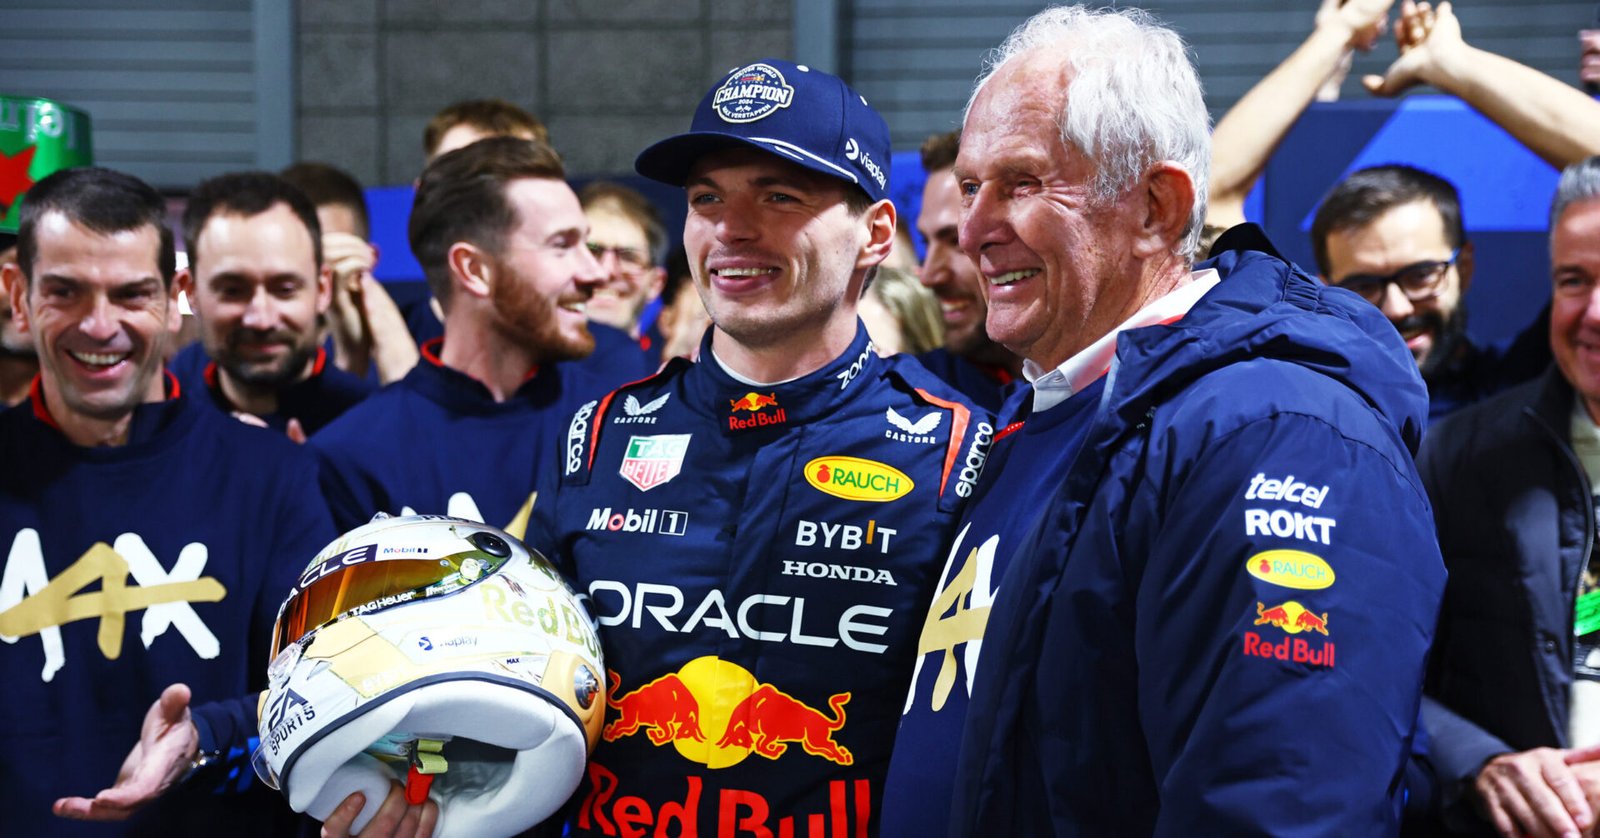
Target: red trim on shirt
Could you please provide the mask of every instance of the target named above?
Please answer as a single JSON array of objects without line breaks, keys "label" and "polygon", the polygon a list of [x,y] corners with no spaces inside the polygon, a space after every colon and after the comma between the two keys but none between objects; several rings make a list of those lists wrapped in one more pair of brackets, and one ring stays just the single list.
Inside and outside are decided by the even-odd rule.
[{"label": "red trim on shirt", "polygon": [[1024,427],[1025,421],[1018,421],[1007,426],[996,434],[994,438],[995,442],[1015,432],[1019,431]]},{"label": "red trim on shirt", "polygon": [[[33,413],[36,419],[57,430],[62,430],[46,406],[42,388],[42,378],[40,374],[35,374],[30,384],[28,397],[32,406]],[[181,386],[179,380],[169,370],[163,369],[165,401],[179,398],[181,394]]]},{"label": "red trim on shirt", "polygon": [[942,497],[949,477],[957,463],[960,450],[970,418],[970,411],[963,405],[938,398],[919,388],[917,394],[932,404],[950,410],[954,414],[944,467],[942,472],[939,493]]},{"label": "red trim on shirt", "polygon": [[445,366],[438,354],[442,349],[443,337],[433,338],[423,342],[419,347],[419,351],[423,359],[437,366]]}]

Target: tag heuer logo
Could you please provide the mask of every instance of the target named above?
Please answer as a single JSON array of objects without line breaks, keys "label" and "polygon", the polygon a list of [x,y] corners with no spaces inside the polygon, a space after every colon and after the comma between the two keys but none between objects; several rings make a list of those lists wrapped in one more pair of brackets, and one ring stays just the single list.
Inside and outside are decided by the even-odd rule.
[{"label": "tag heuer logo", "polygon": [[682,463],[692,434],[677,435],[631,436],[619,472],[623,478],[643,492],[670,481],[680,473]]},{"label": "tag heuer logo", "polygon": [[633,395],[628,395],[623,402],[623,416],[618,416],[613,419],[613,424],[652,424],[656,423],[656,417],[652,415],[662,407],[668,400],[672,394],[668,393],[643,404]]}]

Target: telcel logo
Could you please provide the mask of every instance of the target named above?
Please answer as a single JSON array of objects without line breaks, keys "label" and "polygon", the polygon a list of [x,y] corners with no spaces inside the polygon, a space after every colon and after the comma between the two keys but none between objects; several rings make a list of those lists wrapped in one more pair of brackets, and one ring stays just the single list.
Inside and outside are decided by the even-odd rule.
[{"label": "telcel logo", "polygon": [[844,499],[856,501],[885,502],[895,500],[911,492],[915,485],[911,478],[892,466],[877,461],[845,456],[824,456],[812,460],[804,466],[805,479],[812,487],[827,494]]},{"label": "telcel logo", "polygon": [[1282,587],[1300,590],[1320,590],[1332,586],[1335,580],[1335,573],[1325,560],[1313,554],[1297,550],[1280,549],[1261,552],[1246,560],[1246,571],[1255,578]]}]

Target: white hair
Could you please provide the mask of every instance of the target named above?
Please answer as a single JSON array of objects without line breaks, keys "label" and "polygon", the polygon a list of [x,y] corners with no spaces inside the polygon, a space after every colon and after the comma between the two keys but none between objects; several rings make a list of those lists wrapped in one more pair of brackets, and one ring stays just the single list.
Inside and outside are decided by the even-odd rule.
[{"label": "white hair", "polygon": [[1101,9],[1066,6],[1046,9],[1024,22],[990,55],[973,91],[973,98],[1009,61],[1041,49],[1060,58],[1062,70],[1071,74],[1070,91],[1059,119],[1062,141],[1087,156],[1095,165],[1094,197],[1107,201],[1123,193],[1157,162],[1172,161],[1185,170],[1194,182],[1196,200],[1177,253],[1192,260],[1197,252],[1205,216],[1211,156],[1209,118],[1197,73],[1182,38],[1147,12],[1137,8]]},{"label": "white hair", "polygon": [[1568,206],[1572,203],[1600,198],[1600,156],[1591,156],[1566,167],[1561,174],[1552,203],[1549,219],[1549,228],[1552,234]]}]

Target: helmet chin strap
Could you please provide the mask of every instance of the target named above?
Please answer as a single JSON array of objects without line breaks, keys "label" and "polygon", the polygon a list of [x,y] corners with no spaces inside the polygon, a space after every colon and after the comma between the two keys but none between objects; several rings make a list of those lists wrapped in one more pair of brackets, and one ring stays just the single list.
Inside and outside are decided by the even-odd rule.
[{"label": "helmet chin strap", "polygon": [[448,761],[441,755],[445,741],[438,739],[417,739],[411,749],[410,760],[405,789],[405,798],[410,805],[418,805],[426,800],[435,775],[445,773],[448,768]]}]

